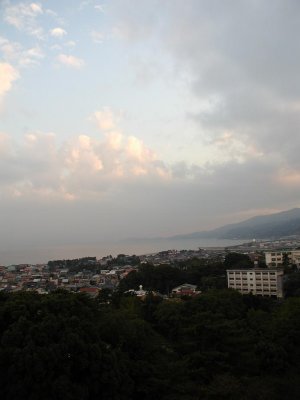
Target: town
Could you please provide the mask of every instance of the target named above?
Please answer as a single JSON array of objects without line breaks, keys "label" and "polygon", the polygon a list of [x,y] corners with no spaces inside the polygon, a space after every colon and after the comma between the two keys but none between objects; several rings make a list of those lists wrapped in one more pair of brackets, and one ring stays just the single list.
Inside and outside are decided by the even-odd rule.
[{"label": "town", "polygon": [[[151,265],[156,268],[164,266],[186,268],[186,263],[194,259],[209,265],[213,263],[223,263],[227,254],[240,254],[248,257],[252,264],[240,262],[238,266],[227,264],[222,276],[227,275],[226,284],[228,288],[237,290],[244,294],[251,293],[255,295],[268,296],[280,298],[284,297],[283,285],[288,266],[291,271],[300,269],[300,241],[297,237],[272,241],[252,241],[241,245],[224,248],[200,248],[196,250],[167,250],[152,254],[138,256],[121,254],[116,257],[110,255],[98,259],[94,257],[87,257],[71,260],[56,260],[43,264],[24,264],[4,266],[0,266],[0,291],[8,292],[27,291],[35,291],[41,294],[47,294],[58,289],[74,292],[85,293],[92,297],[96,297],[103,289],[113,292],[119,288],[121,283],[130,273],[139,271],[143,265]],[[173,287],[168,287],[168,292],[158,294],[166,297],[195,296],[201,293],[195,282],[180,282],[180,284]],[[135,287],[128,287],[128,293],[143,297],[154,288],[147,287],[143,288],[142,282],[137,282]]]}]

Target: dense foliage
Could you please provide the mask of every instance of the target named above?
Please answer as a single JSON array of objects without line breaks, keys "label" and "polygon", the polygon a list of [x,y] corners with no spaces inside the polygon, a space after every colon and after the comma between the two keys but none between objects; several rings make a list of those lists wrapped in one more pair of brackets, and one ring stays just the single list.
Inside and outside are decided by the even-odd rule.
[{"label": "dense foliage", "polygon": [[83,258],[76,259],[58,260],[53,260],[48,262],[48,266],[50,270],[51,271],[56,270],[54,269],[61,268],[59,269],[65,268],[69,270],[71,272],[78,272],[84,270],[82,269],[96,270],[100,268],[96,265],[96,257],[85,257]]},{"label": "dense foliage", "polygon": [[[110,297],[104,295],[92,300],[85,295],[57,292],[45,296],[32,293],[0,294],[0,378],[2,399],[81,399],[129,399],[186,400],[207,399],[262,399],[297,399],[300,394],[300,298],[294,297],[280,303],[274,300],[241,295],[233,290],[209,290],[197,298],[184,301],[176,300],[163,300],[152,295],[143,300],[118,293]],[[110,304],[106,302],[108,298],[112,300]]]},{"label": "dense foliage", "polygon": [[157,291],[163,294],[169,294],[173,288],[186,282],[188,283],[197,285],[201,290],[212,289],[219,289],[227,287],[226,272],[226,266],[221,262],[209,263],[205,260],[194,258],[174,266],[168,265],[163,265],[155,266],[151,264],[142,264],[137,271],[133,271],[127,275],[127,277],[120,282],[120,290],[124,291],[132,289],[136,289],[141,285],[147,290],[152,290]]}]

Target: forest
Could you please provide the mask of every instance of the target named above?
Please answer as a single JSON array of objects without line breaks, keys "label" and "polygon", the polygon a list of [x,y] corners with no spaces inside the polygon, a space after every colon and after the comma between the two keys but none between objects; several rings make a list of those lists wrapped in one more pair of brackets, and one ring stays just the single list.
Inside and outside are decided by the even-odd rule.
[{"label": "forest", "polygon": [[[226,288],[226,269],[230,267],[252,267],[251,261],[247,256],[229,253],[223,262],[210,262],[206,260],[194,259],[173,266],[163,265],[141,264],[137,271],[130,272],[121,282],[117,291],[102,289],[96,299],[83,294],[57,290],[47,295],[40,295],[33,291],[23,291],[12,293],[0,292],[0,373],[1,399],[8,400],[91,400],[96,399],[119,400],[202,400],[241,400],[300,399],[300,272],[287,265],[285,284],[286,299],[282,300],[245,295]],[[196,297],[171,298],[166,296],[173,287],[185,282],[196,284],[202,293]],[[133,295],[128,289],[137,289],[140,283],[149,293],[141,299]]]},{"label": "forest", "polygon": [[0,293],[0,367],[1,399],[68,399],[72,400],[103,399],[109,400],[162,399],[166,400],[185,399],[189,400],[204,399],[297,399],[300,394],[300,298],[292,297],[282,302],[276,300],[242,295],[232,290],[224,289],[212,289],[193,299],[175,299],[165,300],[150,294],[143,300],[118,292],[103,291],[97,298],[91,299],[87,295],[58,291],[45,296],[32,292]]}]

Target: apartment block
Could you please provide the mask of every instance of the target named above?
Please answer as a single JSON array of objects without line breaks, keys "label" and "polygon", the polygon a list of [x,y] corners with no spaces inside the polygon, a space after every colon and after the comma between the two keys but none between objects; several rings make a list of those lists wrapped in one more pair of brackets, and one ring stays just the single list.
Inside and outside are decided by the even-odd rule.
[{"label": "apartment block", "polygon": [[288,262],[289,264],[293,264],[297,266],[297,268],[300,268],[300,250],[295,250],[283,251],[279,251],[265,252],[265,261],[267,266],[270,267],[279,267],[283,266],[285,261],[286,257],[288,258]]},{"label": "apartment block", "polygon": [[249,269],[247,270],[241,269],[237,270],[227,270],[227,276],[228,288],[231,288],[237,290],[243,294],[253,293],[254,295],[269,296],[280,298],[284,297],[283,296],[283,290],[282,286],[283,276],[283,271],[278,269]]}]

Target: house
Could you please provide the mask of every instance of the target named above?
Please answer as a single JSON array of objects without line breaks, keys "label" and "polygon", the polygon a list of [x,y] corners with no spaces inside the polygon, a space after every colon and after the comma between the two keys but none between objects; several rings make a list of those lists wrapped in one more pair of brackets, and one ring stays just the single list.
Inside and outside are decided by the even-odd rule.
[{"label": "house", "polygon": [[195,296],[200,294],[201,292],[202,291],[197,291],[197,285],[194,285],[186,283],[174,288],[172,291],[172,296],[176,297],[187,296]]},{"label": "house", "polygon": [[97,297],[97,296],[99,292],[99,288],[95,287],[81,287],[79,290],[80,293],[85,293],[94,298]]}]

